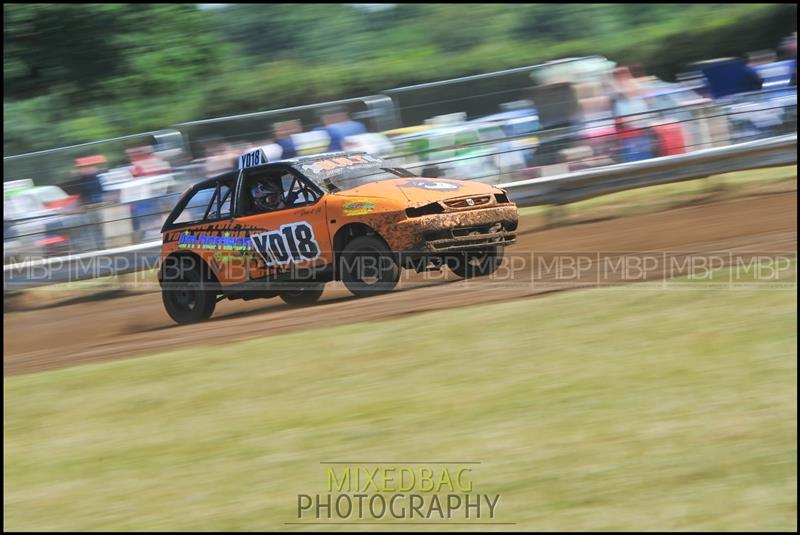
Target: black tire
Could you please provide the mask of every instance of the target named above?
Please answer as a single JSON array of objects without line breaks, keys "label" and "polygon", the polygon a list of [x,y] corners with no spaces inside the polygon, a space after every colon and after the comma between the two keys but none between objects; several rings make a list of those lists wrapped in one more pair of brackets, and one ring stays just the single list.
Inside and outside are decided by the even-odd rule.
[{"label": "black tire", "polygon": [[202,271],[201,260],[191,257],[168,258],[169,265],[164,267],[162,283],[162,298],[166,311],[173,320],[180,324],[194,323],[206,320],[212,316],[217,300],[217,293],[212,282],[206,281]]},{"label": "black tire", "polygon": [[294,306],[311,305],[319,300],[324,290],[325,286],[324,282],[318,283],[308,283],[296,288],[284,291],[279,294],[280,297],[286,304]]},{"label": "black tire", "polygon": [[471,278],[490,275],[496,271],[503,262],[504,252],[504,248],[500,246],[493,246],[489,248],[473,251],[466,251],[460,254],[451,256],[447,258],[447,265],[456,275],[462,278]]},{"label": "black tire", "polygon": [[339,271],[340,277],[349,291],[355,296],[360,297],[382,294],[394,289],[399,279],[400,273],[400,267],[395,256],[386,244],[380,239],[374,236],[361,236],[354,239],[345,246],[339,257]]}]

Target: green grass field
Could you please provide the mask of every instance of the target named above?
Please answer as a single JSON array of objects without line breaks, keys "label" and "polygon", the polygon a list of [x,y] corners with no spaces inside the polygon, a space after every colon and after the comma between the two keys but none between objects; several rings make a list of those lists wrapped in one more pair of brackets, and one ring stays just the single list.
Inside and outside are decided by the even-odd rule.
[{"label": "green grass field", "polygon": [[[324,461],[477,461],[472,478],[477,492],[502,495],[495,520],[512,526],[456,526],[462,529],[595,530],[797,530],[797,462],[796,273],[792,267],[783,286],[716,287],[649,283],[609,289],[590,289],[535,298],[249,340],[210,352],[198,347],[147,357],[4,378],[4,527],[8,530],[242,530],[295,529],[297,495],[326,492]],[[359,526],[312,526],[316,529],[364,529]]]}]

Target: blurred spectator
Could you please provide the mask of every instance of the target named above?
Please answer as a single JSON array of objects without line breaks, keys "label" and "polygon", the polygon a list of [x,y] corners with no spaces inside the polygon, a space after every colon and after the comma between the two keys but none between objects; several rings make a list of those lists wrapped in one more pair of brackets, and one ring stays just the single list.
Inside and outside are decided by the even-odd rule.
[{"label": "blurred spectator", "polygon": [[171,169],[169,163],[155,155],[152,146],[131,147],[125,151],[130,163],[130,172],[135,182],[131,184],[126,196],[130,201],[130,207],[133,229],[139,239],[145,238],[147,234],[160,226],[159,215],[165,208],[161,199],[168,184],[172,182]]},{"label": "blurred spectator", "polygon": [[621,66],[613,69],[611,84],[612,88],[611,103],[615,124],[617,145],[615,151],[614,159],[619,162],[639,161],[653,156],[652,149],[655,143],[650,130],[645,128],[646,124],[644,115],[649,110],[644,96],[645,89],[641,82],[634,77],[629,67]]},{"label": "blurred spectator", "polygon": [[589,122],[602,119],[607,119],[610,115],[610,110],[611,100],[608,95],[603,94],[603,88],[601,82],[589,80],[582,83],[576,84],[576,93],[584,121]]},{"label": "blurred spectator", "polygon": [[275,143],[281,147],[282,151],[279,159],[287,159],[297,157],[298,151],[293,140],[292,135],[302,133],[302,126],[300,120],[290,120],[288,121],[276,122],[273,127],[275,138]]},{"label": "blurred spectator", "polygon": [[778,49],[778,56],[780,60],[797,59],[797,32],[794,32],[791,36],[783,40],[781,44]]},{"label": "blurred spectator", "polygon": [[106,158],[101,155],[93,155],[75,159],[75,165],[78,177],[75,183],[75,191],[80,197],[81,203],[85,205],[95,204],[102,202],[103,192],[102,184],[99,175],[101,171],[100,166],[106,163]]},{"label": "blurred spectator", "polygon": [[153,176],[170,173],[171,169],[169,163],[155,155],[152,147],[146,146],[129,148],[126,151],[131,167],[131,173],[134,178]]},{"label": "blurred spectator", "polygon": [[613,92],[612,98],[614,113],[616,117],[623,116],[647,112],[647,107],[643,97],[643,92],[640,84],[632,75],[630,70],[626,67],[616,67],[613,72],[612,84]]},{"label": "blurred spectator", "polygon": [[797,32],[794,32],[791,36],[783,40],[778,49],[778,56],[779,60],[795,60],[794,66],[790,81],[791,85],[796,86],[796,80],[797,66],[796,62],[797,58]]},{"label": "blurred spectator", "polygon": [[367,133],[367,129],[362,123],[352,120],[349,116],[347,112],[337,110],[323,114],[322,119],[325,126],[324,129],[328,134],[330,138],[330,143],[328,149],[329,152],[343,150],[343,140],[347,137]]},{"label": "blurred spectator", "polygon": [[238,155],[228,143],[215,143],[208,143],[205,148],[205,167],[206,177],[215,176],[231,170],[235,167],[235,161]]},{"label": "blurred spectator", "polygon": [[[77,186],[75,191],[80,197],[81,203],[85,206],[95,206],[102,202],[104,192],[100,176],[104,169],[107,159],[102,155],[91,155],[74,160],[78,177],[76,183],[72,182]],[[99,210],[91,209],[86,212],[86,222],[88,223],[82,233],[85,237],[98,247],[103,245],[103,233]]]}]

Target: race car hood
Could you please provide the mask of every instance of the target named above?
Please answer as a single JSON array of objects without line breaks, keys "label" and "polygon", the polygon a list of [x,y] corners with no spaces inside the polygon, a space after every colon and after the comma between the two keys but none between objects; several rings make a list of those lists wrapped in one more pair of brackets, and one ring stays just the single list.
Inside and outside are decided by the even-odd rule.
[{"label": "race car hood", "polygon": [[418,206],[442,200],[473,195],[484,195],[498,192],[498,189],[490,185],[474,181],[466,181],[447,179],[435,179],[412,177],[379,181],[370,183],[338,193],[337,195],[351,197],[370,197],[394,199],[413,206]]}]

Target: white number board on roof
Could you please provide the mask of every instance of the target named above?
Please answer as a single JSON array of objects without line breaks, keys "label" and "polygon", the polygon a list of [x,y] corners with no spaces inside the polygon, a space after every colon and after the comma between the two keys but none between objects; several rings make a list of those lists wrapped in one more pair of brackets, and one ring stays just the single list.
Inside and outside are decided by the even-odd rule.
[{"label": "white number board on roof", "polygon": [[255,149],[240,156],[238,162],[238,169],[241,169],[265,164],[270,162],[267,152],[268,147],[262,146]]}]

